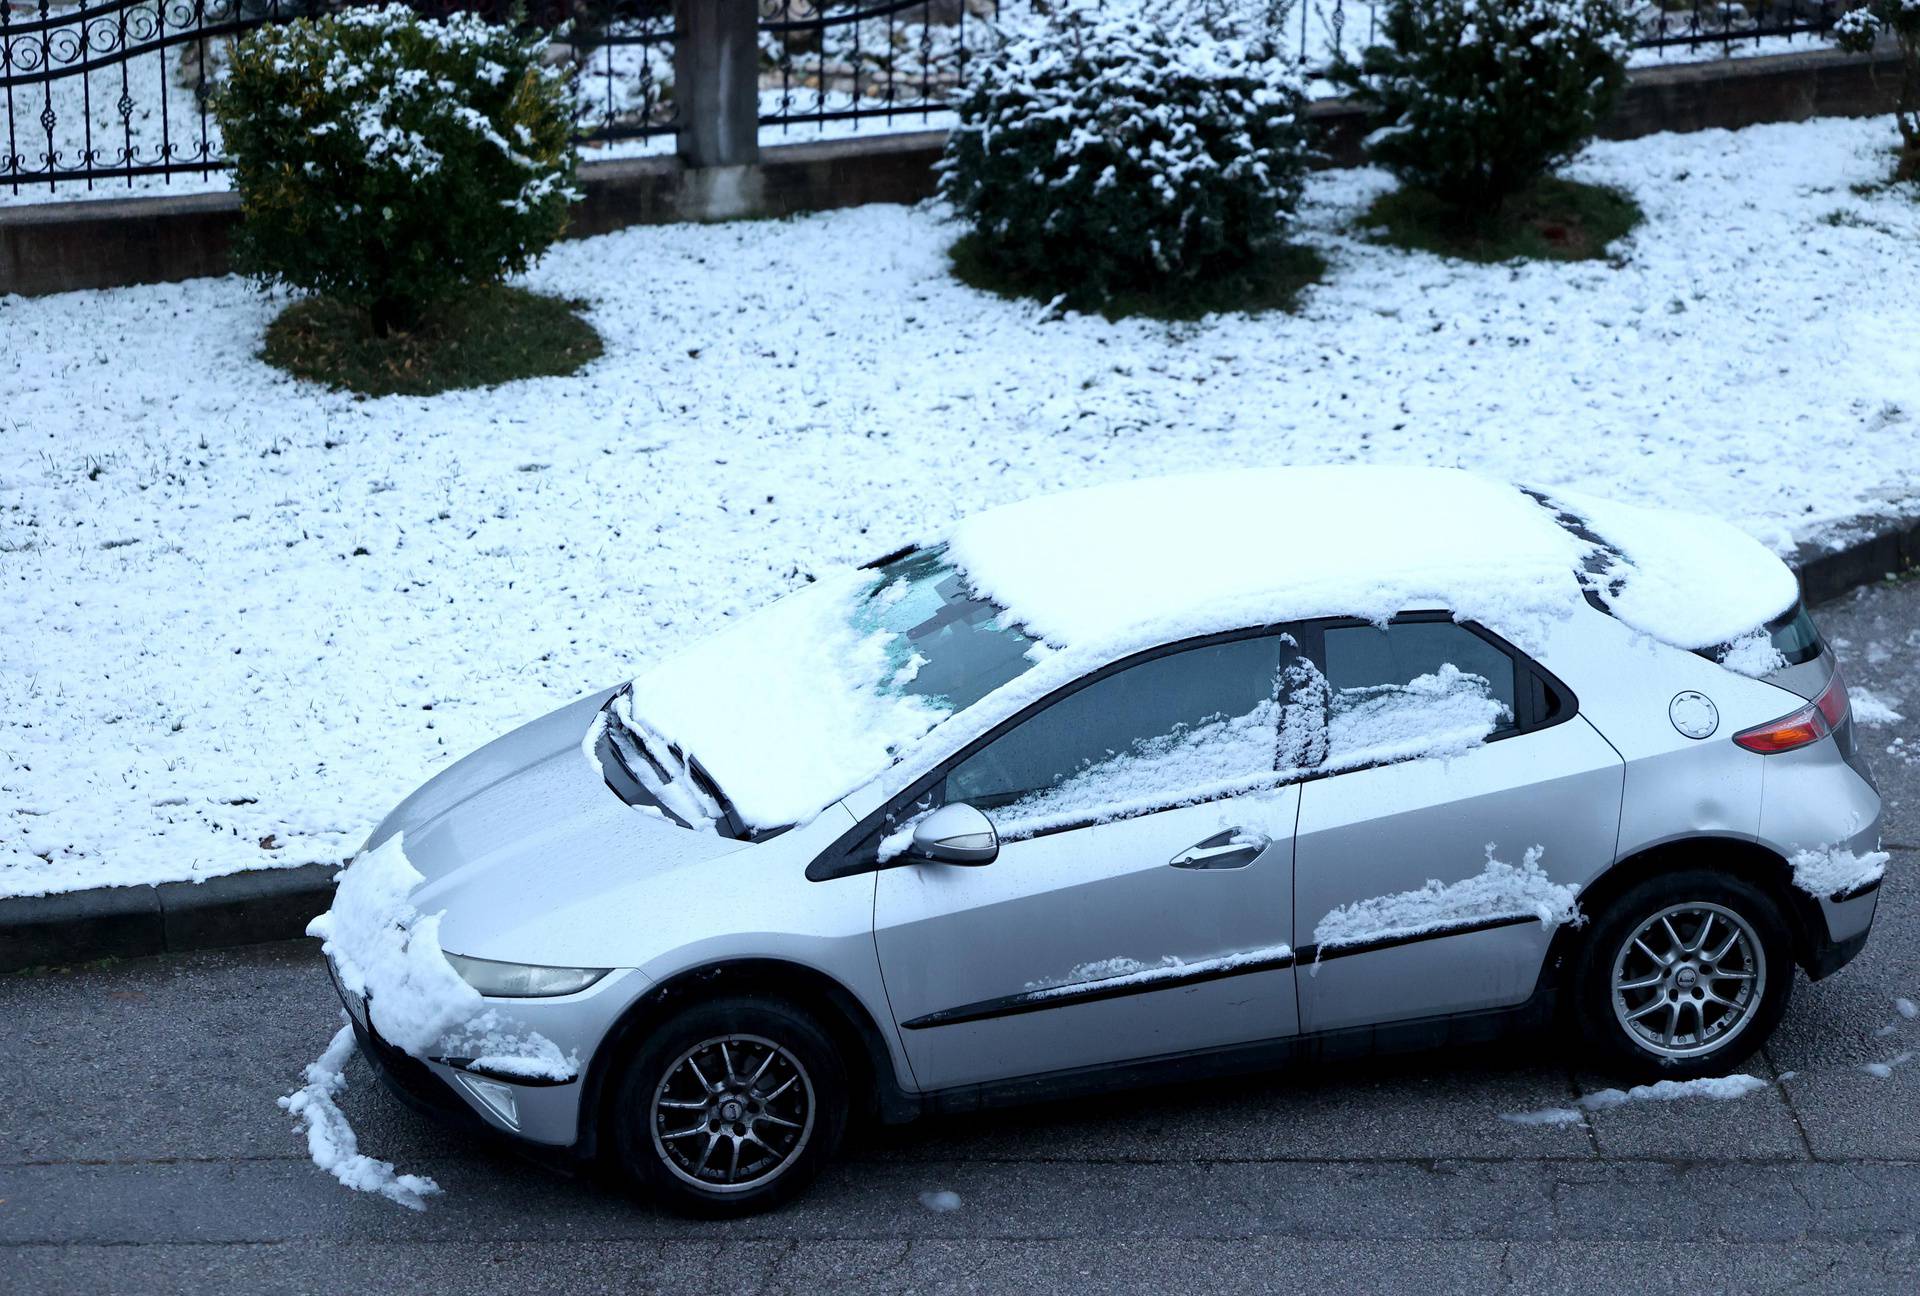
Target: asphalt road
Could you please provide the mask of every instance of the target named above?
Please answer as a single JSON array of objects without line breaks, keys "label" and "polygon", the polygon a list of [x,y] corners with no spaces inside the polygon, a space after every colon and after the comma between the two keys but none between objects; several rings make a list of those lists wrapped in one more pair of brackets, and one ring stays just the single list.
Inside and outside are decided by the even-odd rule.
[{"label": "asphalt road", "polygon": [[[1894,857],[1872,940],[1857,962],[1819,986],[1800,980],[1785,1025],[1749,1070],[1776,1083],[1743,1100],[1629,1104],[1569,1127],[1522,1127],[1499,1116],[1557,1105],[1604,1082],[1571,1070],[1551,1041],[1260,1078],[942,1122],[867,1135],[805,1200],[771,1216],[717,1225],[669,1218],[613,1191],[465,1144],[401,1109],[356,1059],[344,1103],[367,1151],[438,1179],[447,1191],[421,1215],[343,1188],[313,1167],[274,1098],[292,1087],[339,1022],[315,949],[303,943],[0,978],[0,1293],[423,1291],[1066,1291],[1070,1290],[1447,1292],[1632,1290],[1920,1292],[1920,1058],[1879,1079],[1862,1067],[1920,1047],[1920,1025],[1896,1014],[1894,997],[1920,998],[1920,721],[1864,732],[1889,800]],[[1822,612],[1851,682],[1920,707],[1920,582],[1871,590]],[[957,1209],[930,1210],[922,1194],[958,1193]]]}]

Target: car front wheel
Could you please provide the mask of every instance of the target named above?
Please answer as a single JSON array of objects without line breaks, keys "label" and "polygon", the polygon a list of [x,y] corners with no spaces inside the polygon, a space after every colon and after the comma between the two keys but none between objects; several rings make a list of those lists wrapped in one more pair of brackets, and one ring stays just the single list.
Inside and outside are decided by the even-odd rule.
[{"label": "car front wheel", "polygon": [[689,1006],[654,1029],[625,1066],[614,1095],[612,1152],[629,1177],[660,1204],[685,1213],[708,1217],[745,1215],[772,1207],[803,1190],[832,1155],[844,1131],[848,1108],[846,1070],[827,1035],[802,1010],[775,999],[741,996]]},{"label": "car front wheel", "polygon": [[1658,875],[1637,884],[1598,915],[1574,969],[1575,1015],[1582,1037],[1604,1068],[1633,1080],[1686,1079],[1723,1074],[1752,1055],[1768,1038],[1786,1011],[1793,978],[1790,936],[1780,907],[1764,890],[1741,878],[1701,868]]}]

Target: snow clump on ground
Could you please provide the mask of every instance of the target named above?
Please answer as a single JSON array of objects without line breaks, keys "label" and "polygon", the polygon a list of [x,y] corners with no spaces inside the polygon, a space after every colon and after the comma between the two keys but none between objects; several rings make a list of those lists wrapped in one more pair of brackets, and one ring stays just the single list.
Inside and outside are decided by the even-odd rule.
[{"label": "snow clump on ground", "polygon": [[1865,687],[1853,686],[1848,688],[1849,701],[1853,717],[1859,724],[1870,727],[1884,727],[1901,721],[1906,717],[1895,709],[1894,704],[1880,697]]},{"label": "snow clump on ground", "polygon": [[432,1178],[397,1173],[392,1163],[367,1156],[358,1150],[357,1136],[334,1098],[348,1086],[343,1070],[356,1049],[352,1025],[343,1025],[319,1059],[305,1067],[305,1086],[278,1100],[280,1106],[303,1121],[312,1160],[351,1190],[373,1192],[415,1211],[425,1210],[425,1198],[443,1191]]},{"label": "snow clump on ground", "polygon": [[1664,1080],[1623,1090],[1612,1087],[1581,1096],[1572,1107],[1555,1107],[1520,1113],[1503,1114],[1500,1119],[1514,1124],[1534,1126],[1571,1124],[1582,1120],[1590,1113],[1614,1109],[1632,1103],[1652,1101],[1661,1102],[1695,1098],[1729,1100],[1741,1098],[1769,1087],[1769,1082],[1748,1074],[1683,1081]]}]

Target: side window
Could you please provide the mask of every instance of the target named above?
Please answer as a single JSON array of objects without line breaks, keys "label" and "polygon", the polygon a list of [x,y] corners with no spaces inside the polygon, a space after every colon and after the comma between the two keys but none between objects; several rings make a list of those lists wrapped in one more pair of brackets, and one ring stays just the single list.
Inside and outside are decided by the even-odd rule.
[{"label": "side window", "polygon": [[1375,626],[1334,627],[1324,630],[1324,672],[1329,695],[1325,762],[1335,768],[1457,752],[1514,728],[1516,673],[1512,657],[1466,628],[1450,621],[1414,621]]},{"label": "side window", "polygon": [[1291,639],[1270,635],[1197,648],[1146,661],[1086,686],[1026,720],[954,768],[947,777],[943,801],[966,802],[991,813],[1005,835],[1014,836],[1233,793],[1271,778],[1280,737],[1281,704],[1277,694],[1283,652],[1292,659]]}]

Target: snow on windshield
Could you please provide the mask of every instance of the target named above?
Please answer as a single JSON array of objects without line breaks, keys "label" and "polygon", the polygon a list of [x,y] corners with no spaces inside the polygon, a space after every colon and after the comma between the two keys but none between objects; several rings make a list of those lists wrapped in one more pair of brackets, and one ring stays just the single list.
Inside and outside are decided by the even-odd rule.
[{"label": "snow on windshield", "polygon": [[634,679],[631,709],[661,742],[677,746],[701,763],[749,827],[771,827],[803,822],[887,766],[897,751],[923,734],[946,713],[925,699],[883,686],[901,669],[890,653],[892,634],[856,624],[857,604],[872,582],[867,572],[847,571],[829,575],[748,616]]},{"label": "snow on windshield", "polygon": [[888,767],[901,752],[938,722],[1031,668],[1033,640],[1005,621],[999,609],[974,597],[937,549],[913,552],[874,571],[842,571],[811,584],[638,676],[615,717],[664,764],[673,748],[700,763],[749,829],[800,824]]}]

